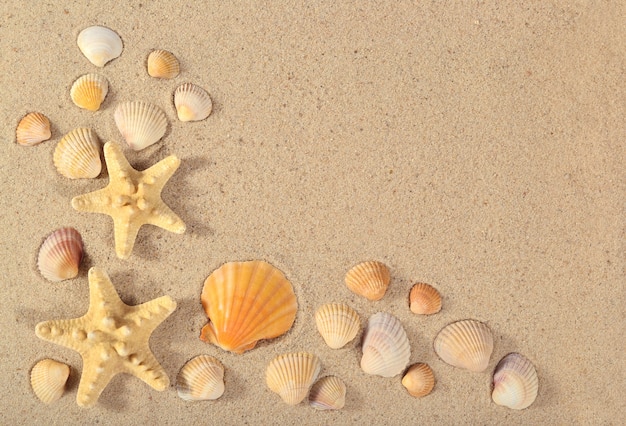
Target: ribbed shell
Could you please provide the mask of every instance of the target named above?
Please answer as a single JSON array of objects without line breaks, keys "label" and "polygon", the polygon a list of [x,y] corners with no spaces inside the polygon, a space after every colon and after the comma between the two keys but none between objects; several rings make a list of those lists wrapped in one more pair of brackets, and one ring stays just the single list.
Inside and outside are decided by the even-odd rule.
[{"label": "ribbed shell", "polygon": [[316,325],[319,332],[328,346],[334,349],[339,349],[355,338],[360,329],[360,319],[358,314],[348,305],[341,303],[332,303],[323,305],[316,311],[315,316]]},{"label": "ribbed shell", "polygon": [[78,128],[73,130],[62,138],[56,146],[53,157],[54,164],[58,172],[69,179],[94,178],[98,176],[102,169],[102,164],[100,156],[100,147],[98,138],[96,134],[93,130],[84,128]]},{"label": "ribbed shell", "polygon": [[440,293],[433,287],[425,283],[417,283],[411,289],[409,297],[409,303],[410,309],[414,314],[429,315],[441,311],[442,301]]},{"label": "ribbed shell", "polygon": [[520,354],[516,353],[510,353],[499,362],[494,373],[492,399],[496,404],[510,408],[520,410],[529,407],[536,399],[538,392],[538,377],[534,366],[530,361]]},{"label": "ribbed shell", "polygon": [[346,386],[342,380],[335,376],[327,376],[318,380],[312,387],[309,394],[309,402],[312,407],[319,410],[335,410],[343,408],[345,406]]},{"label": "ribbed shell", "polygon": [[347,272],[345,279],[346,286],[352,291],[357,294],[363,296],[372,301],[380,300],[385,294],[390,282],[390,275],[388,267],[381,262],[373,261],[369,261],[358,264]]},{"label": "ribbed shell", "polygon": [[205,90],[198,86],[191,83],[185,83],[178,87],[174,93],[174,102],[179,120],[184,122],[191,121],[199,121],[203,120],[209,116],[212,110],[212,101],[210,96]]},{"label": "ribbed shell", "polygon": [[182,367],[177,377],[177,392],[179,397],[189,401],[214,400],[220,397],[224,392],[224,369],[219,360],[207,355],[200,355],[193,358]]},{"label": "ribbed shell", "polygon": [[98,74],[92,73],[83,75],[76,80],[73,84],[70,91],[70,96],[75,105],[81,108],[91,111],[97,111],[106,97],[108,90],[108,82],[106,78]]},{"label": "ribbed shell", "polygon": [[26,146],[32,146],[51,138],[51,132],[49,119],[41,113],[37,112],[30,112],[20,120],[16,129],[16,142],[21,145]]},{"label": "ribbed shell", "polygon": [[278,394],[284,402],[290,405],[295,405],[301,402],[306,396],[311,386],[318,376],[321,369],[321,364],[317,356],[309,353],[299,352],[301,353],[289,353],[278,356],[271,361],[266,370],[266,382],[269,389]]},{"label": "ribbed shell", "polygon": [[49,404],[59,399],[64,393],[66,383],[70,373],[70,369],[67,365],[51,359],[44,359],[35,364],[31,371],[30,381],[33,391],[40,400],[46,404]]},{"label": "ribbed shell", "polygon": [[50,234],[43,243],[39,250],[37,266],[40,272],[45,278],[53,282],[56,282],[76,277],[78,273],[80,263],[83,253],[83,244],[82,239],[78,231],[73,228],[68,227],[59,229]]},{"label": "ribbed shell", "polygon": [[405,374],[402,380],[402,384],[413,397],[422,397],[428,395],[432,390],[435,384],[435,378],[432,370],[426,363],[418,363],[411,366]]},{"label": "ribbed shell", "polygon": [[164,112],[155,105],[140,101],[126,102],[119,104],[115,111],[114,116],[115,122],[120,132],[131,149],[138,151],[143,149],[155,143],[164,136],[167,129],[167,120]]},{"label": "ribbed shell", "polygon": [[168,79],[176,77],[180,71],[180,67],[178,59],[170,52],[165,50],[154,50],[148,55],[147,66],[148,73],[151,77]]},{"label": "ribbed shell", "polygon": [[100,26],[91,26],[81,31],[78,36],[77,41],[78,47],[87,59],[93,64],[99,67],[103,67],[108,62],[120,56],[123,49],[123,44],[119,35],[112,30],[108,28]]},{"label": "ribbed shell", "polygon": [[370,316],[367,327],[364,333],[362,349],[363,353],[360,364],[364,372],[374,375],[379,375],[385,377],[392,377],[401,373],[408,365],[411,351],[407,335],[400,321],[394,316],[388,313],[380,312]]},{"label": "ribbed shell", "polygon": [[493,339],[492,334],[487,325],[479,321],[469,319],[456,322],[449,325],[442,329],[436,337],[434,343],[434,349],[438,356],[445,362],[453,366],[469,370],[475,372],[479,372],[483,371],[487,368],[493,348]]}]

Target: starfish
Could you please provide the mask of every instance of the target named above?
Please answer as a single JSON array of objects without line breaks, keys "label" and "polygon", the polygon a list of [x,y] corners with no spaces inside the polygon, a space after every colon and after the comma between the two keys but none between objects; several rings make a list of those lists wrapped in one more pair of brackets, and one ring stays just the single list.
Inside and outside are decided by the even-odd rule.
[{"label": "starfish", "polygon": [[137,234],[141,226],[145,224],[152,224],[173,232],[181,234],[185,232],[186,227],[182,220],[163,202],[160,195],[163,188],[166,183],[180,165],[180,160],[174,156],[169,156],[144,171],[137,171],[128,162],[117,144],[107,142],[104,146],[104,155],[110,179],[109,183],[105,188],[73,198],[71,203],[75,210],[107,214],[113,218],[116,254],[120,259],[127,259],[131,254]]},{"label": "starfish", "polygon": [[92,406],[113,377],[121,372],[134,375],[155,389],[161,391],[169,387],[169,378],[150,350],[148,342],[151,334],[176,308],[176,303],[170,296],[164,296],[136,306],[126,305],[119,297],[106,272],[102,269],[94,267],[88,273],[90,293],[89,309],[85,315],[79,318],[41,322],[36,327],[36,335],[40,338],[66,347],[78,352],[83,360],[83,370],[77,394],[77,403],[81,406]]}]

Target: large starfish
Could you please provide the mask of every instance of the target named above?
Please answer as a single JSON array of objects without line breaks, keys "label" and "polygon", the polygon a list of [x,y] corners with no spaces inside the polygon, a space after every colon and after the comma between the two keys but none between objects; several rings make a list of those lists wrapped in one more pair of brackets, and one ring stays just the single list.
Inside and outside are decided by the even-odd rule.
[{"label": "large starfish", "polygon": [[138,231],[143,224],[151,224],[179,234],[185,232],[186,227],[182,220],[162,201],[160,194],[165,184],[177,169],[181,162],[176,156],[169,156],[144,171],[137,171],[128,162],[117,144],[107,142],[104,146],[104,155],[110,179],[109,183],[105,188],[72,198],[72,207],[77,210],[107,214],[113,218],[116,254],[121,260],[130,257]]},{"label": "large starfish", "polygon": [[127,373],[136,376],[155,389],[161,391],[169,387],[169,378],[150,350],[148,342],[151,334],[176,308],[176,303],[170,296],[164,296],[136,306],[126,305],[119,297],[106,272],[102,269],[94,267],[89,270],[90,303],[88,311],[83,317],[72,319],[47,321],[38,324],[35,331],[38,338],[58,344],[79,352],[83,360],[83,370],[77,394],[77,403],[81,406],[93,405],[113,377],[120,373]]}]

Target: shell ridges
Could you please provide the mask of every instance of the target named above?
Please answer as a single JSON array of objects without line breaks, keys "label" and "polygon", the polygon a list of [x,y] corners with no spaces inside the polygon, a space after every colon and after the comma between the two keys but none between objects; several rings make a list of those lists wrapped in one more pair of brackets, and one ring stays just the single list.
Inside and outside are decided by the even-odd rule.
[{"label": "shell ridges", "polygon": [[44,114],[37,112],[31,112],[24,116],[20,121],[16,129],[16,142],[23,146],[33,146],[46,140],[50,139],[51,135],[50,121]]},{"label": "shell ridges", "polygon": [[436,353],[443,361],[453,366],[476,372],[484,371],[488,365],[491,354],[493,350],[493,337],[491,331],[487,325],[477,320],[468,319],[455,322],[443,328],[436,337],[433,345]]},{"label": "shell ridges", "polygon": [[313,354],[302,352],[297,353],[289,353],[277,356],[270,362],[266,370],[266,383],[269,389],[278,394],[284,402],[290,405],[295,405],[301,402],[307,395],[311,386],[318,376],[321,370],[321,364],[317,356]]}]

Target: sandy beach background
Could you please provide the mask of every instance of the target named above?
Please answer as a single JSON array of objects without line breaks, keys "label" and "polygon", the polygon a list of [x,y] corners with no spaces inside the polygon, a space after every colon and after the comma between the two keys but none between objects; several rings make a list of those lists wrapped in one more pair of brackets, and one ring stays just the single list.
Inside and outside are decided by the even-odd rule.
[{"label": "sandy beach background", "polygon": [[[4,242],[0,246],[3,270],[0,358],[0,424],[618,424],[624,416],[625,367],[624,252],[625,208],[625,7],[619,2],[338,2],[155,2],[149,1],[31,2],[8,0],[0,4],[0,130],[0,207]],[[130,375],[116,375],[93,408],[83,410],[74,402],[83,363],[77,352],[36,338],[34,330],[39,321],[82,316],[88,308],[87,270],[94,265],[106,269],[124,302],[135,305],[167,294],[177,300],[178,308],[151,336],[150,347],[174,383],[181,365],[199,353],[215,356],[225,365],[226,392],[216,401],[189,403],[178,398],[174,385],[160,393]],[[92,127],[103,141],[123,142],[112,117],[117,103],[132,100],[149,101],[165,110],[170,125],[162,142],[136,153],[123,146],[131,165],[141,170],[174,153],[183,163],[162,192],[165,202],[188,224],[182,236],[149,225],[141,228],[130,260],[115,257],[112,220],[104,215],[76,212],[70,205],[71,197],[104,187],[108,182],[106,170],[95,180],[70,181],[56,172],[51,157],[59,138],[76,127]],[[291,332],[241,355],[230,354],[197,338],[207,319],[198,300],[205,277],[226,261],[263,259],[280,268],[294,285],[300,309]],[[409,396],[399,379],[368,376],[359,367],[360,351],[358,338],[341,351],[327,348],[314,326],[313,313],[325,302],[346,302],[359,312],[364,326],[369,316],[382,310],[399,317],[411,340],[411,363],[427,362],[438,380],[432,394],[420,400]],[[338,375],[348,384],[345,409],[320,413],[304,403],[289,407],[265,386],[265,367],[276,354],[297,351],[315,352],[323,364],[322,375]],[[444,364],[431,349],[434,337],[445,324],[467,317],[484,321],[493,330],[496,345],[486,373],[471,373]],[[539,397],[528,410],[514,411],[495,405],[490,398],[491,376],[497,362],[509,352],[521,352],[536,365],[540,382]],[[86,253],[78,278],[52,285],[36,269],[37,248],[48,234],[62,226],[73,226],[83,235]],[[374,259],[386,263],[392,272],[391,286],[382,301],[370,302],[351,293],[343,283],[345,272],[358,262]],[[28,371],[41,358],[54,358],[73,367],[65,396],[47,407],[32,394]],[[77,33],[92,24],[113,28],[125,41],[122,56],[98,70],[76,48]],[[212,95],[215,109],[208,119],[195,123],[179,123],[172,104],[172,91],[183,82],[197,83]],[[79,110],[69,99],[69,88],[78,75],[99,72],[109,80],[110,90],[100,112]],[[53,122],[53,139],[31,148],[15,145],[15,126],[30,111],[41,111]],[[441,313],[424,318],[408,311],[408,290],[417,281],[433,284],[445,297]],[[173,80],[155,80],[145,73],[147,53],[156,48],[171,50],[181,61],[181,74]]]}]

